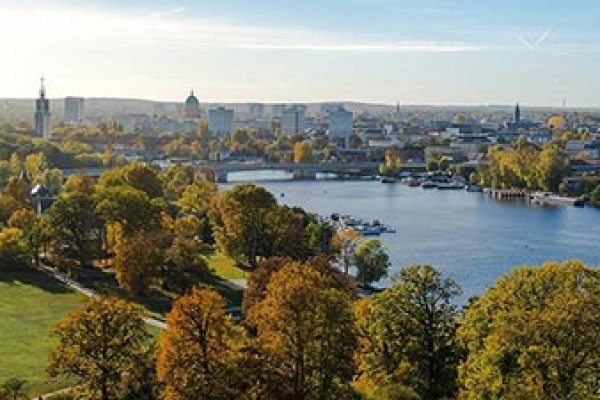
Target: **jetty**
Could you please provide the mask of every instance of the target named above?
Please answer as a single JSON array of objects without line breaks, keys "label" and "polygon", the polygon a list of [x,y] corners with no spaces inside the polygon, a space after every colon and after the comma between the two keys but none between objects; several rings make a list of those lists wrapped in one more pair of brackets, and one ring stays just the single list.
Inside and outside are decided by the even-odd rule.
[{"label": "jetty", "polygon": [[499,189],[485,188],[483,192],[489,196],[501,200],[529,200],[529,195],[526,190],[518,189]]}]

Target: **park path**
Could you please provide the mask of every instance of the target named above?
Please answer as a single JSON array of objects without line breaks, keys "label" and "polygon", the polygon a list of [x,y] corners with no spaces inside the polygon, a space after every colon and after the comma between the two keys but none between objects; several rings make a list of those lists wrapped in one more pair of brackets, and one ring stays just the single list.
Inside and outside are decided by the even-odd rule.
[{"label": "park path", "polygon": [[[92,297],[96,295],[96,292],[92,289],[85,287],[79,283],[69,278],[63,273],[51,267],[42,265],[42,267],[45,271],[49,273],[57,280],[67,285],[77,291],[83,294],[87,297]],[[143,320],[149,325],[161,329],[166,329],[167,326],[165,322],[155,318],[147,317]]]}]

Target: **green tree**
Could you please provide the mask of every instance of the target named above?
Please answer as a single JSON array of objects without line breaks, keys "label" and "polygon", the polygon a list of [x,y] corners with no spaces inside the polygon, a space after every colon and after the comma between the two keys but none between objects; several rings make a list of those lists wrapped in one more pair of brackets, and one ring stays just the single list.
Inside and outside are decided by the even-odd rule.
[{"label": "green tree", "polygon": [[52,242],[56,253],[69,267],[73,261],[80,266],[88,265],[87,264],[94,252],[99,246],[100,237],[97,228],[99,224],[99,220],[94,213],[94,204],[91,197],[80,193],[74,193],[62,196],[54,202],[48,211],[48,226],[50,227],[49,238]]},{"label": "green tree", "polygon": [[78,378],[80,386],[86,389],[88,398],[98,398],[105,400],[117,398],[122,388],[122,384],[128,375],[135,371],[143,358],[149,336],[141,311],[136,307],[120,299],[109,297],[93,297],[88,299],[84,307],[71,313],[61,320],[53,330],[53,334],[58,340],[58,344],[52,352],[47,369],[48,375],[52,377],[66,375]]},{"label": "green tree", "polygon": [[217,248],[225,254],[235,259],[247,261],[253,269],[256,268],[259,257],[264,257],[270,255],[265,252],[265,248],[270,246],[266,232],[268,228],[267,221],[267,215],[277,204],[272,194],[265,189],[251,184],[240,184],[225,192],[220,194],[215,201],[211,214],[211,223],[213,227]]},{"label": "green tree", "polygon": [[147,230],[155,228],[160,225],[160,213],[163,207],[159,202],[151,200],[147,193],[141,190],[126,186],[114,187],[101,190],[97,197],[98,201],[96,211],[107,223],[118,224],[122,233],[126,236],[143,229]]},{"label": "green tree", "polygon": [[544,400],[561,399],[579,400],[597,398],[600,382],[600,271],[584,266],[581,262],[572,260],[561,263],[548,262],[540,266],[517,268],[498,280],[497,284],[469,306],[457,336],[468,349],[468,356],[460,367],[460,399],[506,399],[527,398]]},{"label": "green tree", "polygon": [[387,385],[400,385],[411,388],[424,400],[433,400],[453,397],[457,388],[457,367],[461,352],[454,339],[458,323],[459,312],[455,302],[461,291],[457,283],[451,279],[443,277],[440,272],[429,266],[414,265],[403,269],[393,278],[394,284],[384,291],[375,295],[358,309],[357,318],[361,340],[361,349],[358,357],[361,373],[367,381],[376,386],[380,383]]},{"label": "green tree", "polygon": [[361,242],[356,249],[356,256],[357,280],[361,282],[365,287],[374,282],[386,276],[388,268],[390,264],[389,257],[385,248],[380,240],[376,239],[368,239]]}]

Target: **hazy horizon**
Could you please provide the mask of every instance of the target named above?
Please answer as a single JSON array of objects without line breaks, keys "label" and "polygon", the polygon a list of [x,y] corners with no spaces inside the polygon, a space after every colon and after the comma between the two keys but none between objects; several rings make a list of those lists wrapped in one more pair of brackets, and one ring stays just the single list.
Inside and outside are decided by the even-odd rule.
[{"label": "hazy horizon", "polygon": [[56,0],[9,0],[0,2],[0,32],[7,57],[0,80],[0,98],[29,99],[37,97],[40,75],[45,76],[48,98],[71,96],[181,102],[193,88],[202,103],[314,103],[331,101],[432,106],[473,106],[521,104],[526,107],[560,107],[565,100],[569,108],[599,107],[600,79],[596,71],[600,60],[599,33],[594,16],[600,15],[600,3],[581,0],[569,2],[490,0],[484,2],[431,0],[332,0],[285,3],[269,0],[250,3],[241,1],[173,1],[109,0],[104,2]]}]

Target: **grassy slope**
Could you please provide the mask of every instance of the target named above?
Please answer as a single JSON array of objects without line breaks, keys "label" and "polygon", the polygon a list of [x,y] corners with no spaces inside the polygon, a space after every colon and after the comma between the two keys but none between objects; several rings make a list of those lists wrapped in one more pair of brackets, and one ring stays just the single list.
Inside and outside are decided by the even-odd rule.
[{"label": "grassy slope", "polygon": [[234,261],[230,258],[226,256],[219,254],[214,254],[207,257],[208,264],[210,269],[212,269],[214,274],[223,279],[245,279],[248,277],[249,273],[236,266]]},{"label": "grassy slope", "polygon": [[85,297],[39,272],[34,271],[7,272],[0,270],[0,383],[12,377],[16,377],[27,380],[27,389],[32,394],[50,391],[67,385],[67,381],[57,381],[48,383],[44,381],[44,369],[47,363],[49,354],[55,343],[48,334],[51,327],[69,312],[81,306]]}]

